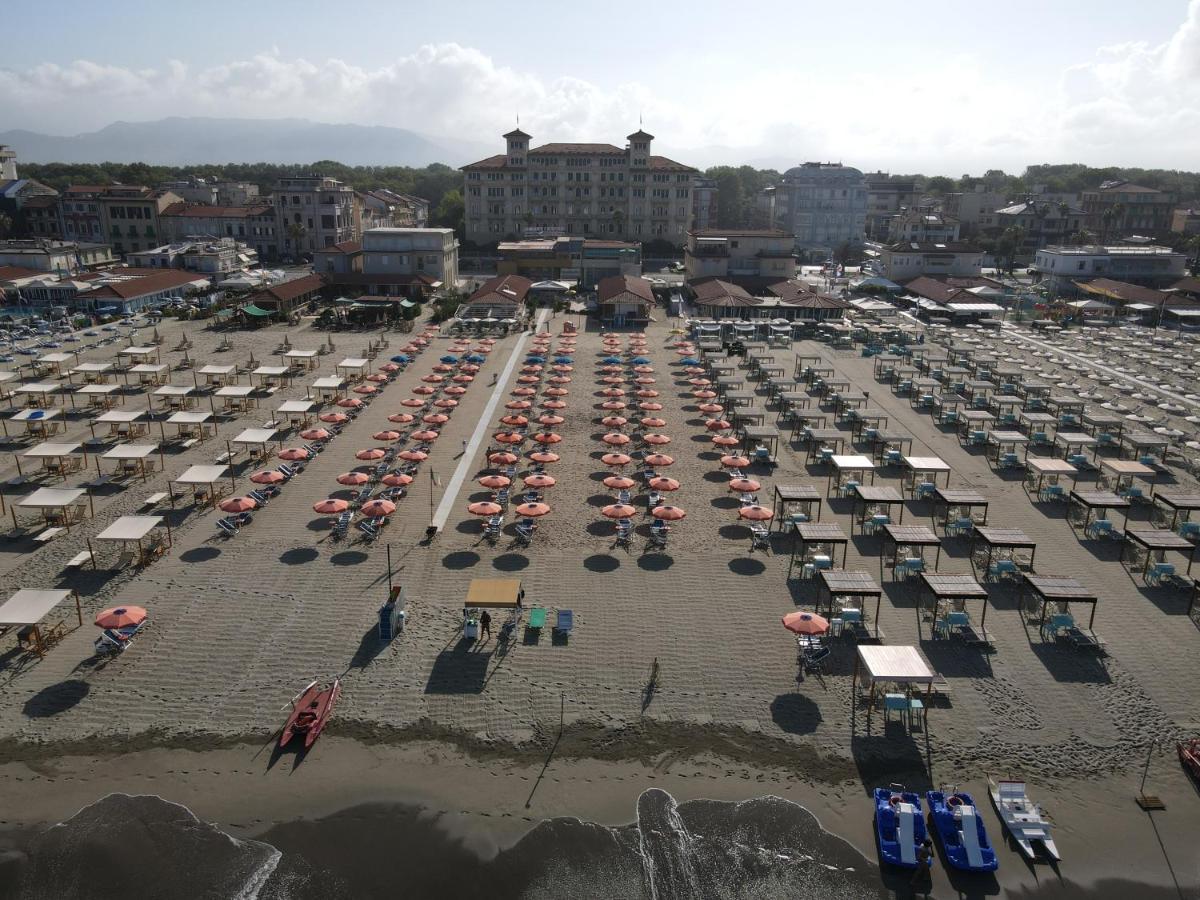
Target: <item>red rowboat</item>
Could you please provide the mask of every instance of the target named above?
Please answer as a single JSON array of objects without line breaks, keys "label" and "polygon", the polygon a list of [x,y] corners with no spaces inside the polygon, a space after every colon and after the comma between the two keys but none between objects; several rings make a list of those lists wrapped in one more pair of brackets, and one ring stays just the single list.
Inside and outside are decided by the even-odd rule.
[{"label": "red rowboat", "polygon": [[1177,750],[1181,762],[1190,772],[1195,779],[1200,780],[1200,738],[1193,738],[1177,743]]},{"label": "red rowboat", "polygon": [[311,747],[321,733],[327,722],[340,695],[341,690],[340,679],[335,677],[332,683],[324,686],[313,680],[293,701],[293,708],[280,736],[279,747],[284,748],[297,736],[303,736],[305,749]]}]

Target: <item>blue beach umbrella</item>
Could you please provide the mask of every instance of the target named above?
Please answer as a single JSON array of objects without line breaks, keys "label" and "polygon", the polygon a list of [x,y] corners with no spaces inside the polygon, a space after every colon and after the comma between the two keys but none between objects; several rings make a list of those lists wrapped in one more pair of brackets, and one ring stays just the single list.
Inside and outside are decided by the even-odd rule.
[{"label": "blue beach umbrella", "polygon": [[679,364],[686,366],[696,366],[701,364],[699,360],[692,357],[688,357],[681,360]]},{"label": "blue beach umbrella", "polygon": [[527,364],[541,364],[545,362],[545,357],[538,355],[530,355],[526,357],[525,362]]},{"label": "blue beach umbrella", "polygon": [[573,362],[573,358],[569,356],[563,356],[562,355],[554,357],[554,362],[557,364],[570,364]]},{"label": "blue beach umbrella", "polygon": [[607,364],[619,364],[623,361],[619,357],[613,356],[607,356],[601,361]]},{"label": "blue beach umbrella", "polygon": [[631,362],[634,364],[641,365],[649,364],[650,360],[643,356],[639,356],[633,358]]},{"label": "blue beach umbrella", "polygon": [[398,354],[392,357],[391,356],[391,361],[398,364],[404,364],[408,363],[411,359],[406,355],[402,354]]},{"label": "blue beach umbrella", "polygon": [[458,362],[458,357],[454,355],[448,355],[450,354],[440,357],[440,362],[448,364],[453,364]]}]

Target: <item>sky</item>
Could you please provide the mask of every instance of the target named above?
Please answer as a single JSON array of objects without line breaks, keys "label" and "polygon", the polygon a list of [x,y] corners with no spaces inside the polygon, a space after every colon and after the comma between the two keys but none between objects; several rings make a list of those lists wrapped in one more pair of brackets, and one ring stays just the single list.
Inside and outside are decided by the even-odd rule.
[{"label": "sky", "polygon": [[174,115],[261,118],[291,117],[407,128],[446,143],[502,147],[500,136],[518,121],[537,143],[555,141],[622,142],[640,123],[656,136],[655,151],[697,166],[746,163],[783,168],[807,160],[837,160],[870,171],[957,175],[1055,162],[1198,169],[1200,160],[1200,0],[1009,0],[1001,4],[912,0],[904,3],[753,0],[747,4],[664,0],[638,5],[357,0],[343,5],[308,0],[186,3],[70,0],[53,4],[14,3],[5,13],[5,52],[0,62],[0,127],[76,135],[119,120],[146,121]]}]

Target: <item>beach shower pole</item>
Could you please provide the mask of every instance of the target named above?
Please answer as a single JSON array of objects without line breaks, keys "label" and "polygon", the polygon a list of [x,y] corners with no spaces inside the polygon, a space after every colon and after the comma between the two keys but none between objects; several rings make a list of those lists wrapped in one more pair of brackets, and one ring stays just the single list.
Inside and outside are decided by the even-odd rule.
[{"label": "beach shower pole", "polygon": [[391,555],[390,542],[386,546],[388,575],[389,595],[393,587]]}]

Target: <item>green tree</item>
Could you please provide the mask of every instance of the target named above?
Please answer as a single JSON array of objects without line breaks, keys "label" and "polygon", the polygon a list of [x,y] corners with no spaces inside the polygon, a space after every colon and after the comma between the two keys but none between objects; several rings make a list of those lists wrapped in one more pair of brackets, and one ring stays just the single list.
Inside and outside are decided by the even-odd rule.
[{"label": "green tree", "polygon": [[996,240],[993,251],[998,265],[1002,270],[1011,274],[1015,266],[1015,259],[1023,245],[1025,237],[1025,230],[1018,226],[1010,226],[1004,230]]},{"label": "green tree", "polygon": [[430,224],[439,227],[446,227],[453,228],[461,241],[465,236],[465,204],[460,190],[455,188],[445,192],[436,206],[430,218]]},{"label": "green tree", "polygon": [[953,180],[944,176],[934,176],[929,178],[926,184],[926,191],[932,194],[938,195],[942,195],[953,192],[956,186]]}]

